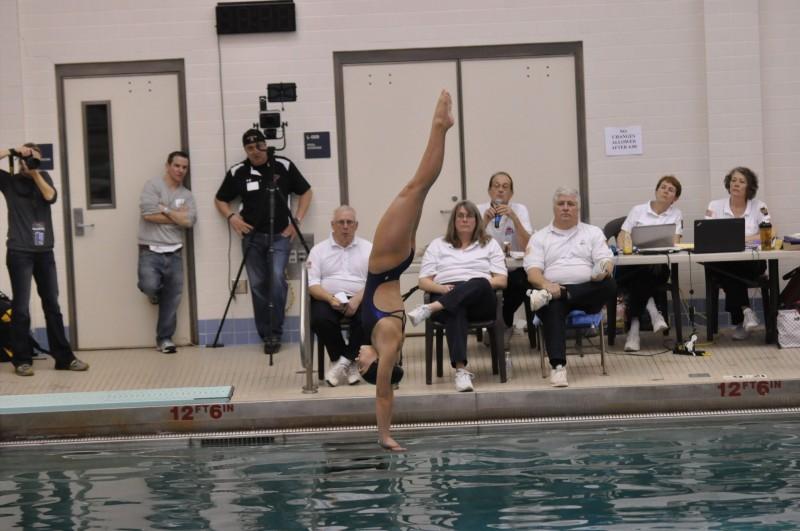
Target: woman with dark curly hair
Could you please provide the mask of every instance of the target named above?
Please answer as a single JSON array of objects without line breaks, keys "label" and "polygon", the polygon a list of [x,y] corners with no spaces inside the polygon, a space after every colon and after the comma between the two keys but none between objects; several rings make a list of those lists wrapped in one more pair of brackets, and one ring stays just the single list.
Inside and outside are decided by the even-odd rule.
[{"label": "woman with dark curly hair", "polygon": [[[758,188],[758,176],[747,167],[736,167],[724,177],[724,185],[730,197],[711,201],[705,214],[706,219],[733,218],[745,218],[745,239],[751,241],[759,238],[759,225],[762,221],[769,220],[768,208],[764,202],[755,198]],[[766,262],[749,260],[714,264],[715,271],[713,274],[725,293],[725,308],[730,314],[731,322],[735,327],[732,337],[736,340],[746,339],[751,331],[760,325],[758,319],[751,307],[746,284],[740,278],[756,280],[766,269]]]}]

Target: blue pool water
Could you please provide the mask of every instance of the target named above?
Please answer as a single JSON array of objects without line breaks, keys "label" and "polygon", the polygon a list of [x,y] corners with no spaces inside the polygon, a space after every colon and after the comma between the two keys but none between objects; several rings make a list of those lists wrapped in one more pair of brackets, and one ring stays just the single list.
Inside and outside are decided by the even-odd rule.
[{"label": "blue pool water", "polygon": [[0,529],[218,529],[513,529],[536,528],[585,529],[794,529],[800,526],[800,421],[771,414],[760,419],[745,417],[609,424],[533,425],[398,434],[411,451],[400,456],[379,451],[370,434],[331,435],[259,446],[189,447],[184,443],[133,443],[99,446],[46,447],[0,449]]}]

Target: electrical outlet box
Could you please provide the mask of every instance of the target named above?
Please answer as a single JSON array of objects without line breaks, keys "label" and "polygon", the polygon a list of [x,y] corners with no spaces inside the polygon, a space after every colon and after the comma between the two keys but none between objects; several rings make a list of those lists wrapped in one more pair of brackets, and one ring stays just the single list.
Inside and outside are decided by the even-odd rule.
[{"label": "electrical outlet box", "polygon": [[[248,279],[240,279],[236,285],[234,293],[243,295],[248,293]],[[233,288],[235,280],[230,280],[230,287]]]}]

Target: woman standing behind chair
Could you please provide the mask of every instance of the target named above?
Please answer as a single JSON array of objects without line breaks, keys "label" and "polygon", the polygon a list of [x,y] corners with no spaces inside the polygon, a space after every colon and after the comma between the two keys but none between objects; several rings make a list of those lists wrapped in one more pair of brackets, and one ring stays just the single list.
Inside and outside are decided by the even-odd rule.
[{"label": "woman standing behind chair", "polygon": [[[749,241],[759,239],[759,223],[769,219],[767,207],[763,201],[755,198],[758,188],[758,176],[747,167],[736,167],[724,177],[724,185],[730,197],[711,201],[705,214],[706,219],[733,218],[745,218],[745,238]],[[747,286],[740,278],[755,280],[766,271],[766,262],[762,260],[748,260],[744,261],[718,263],[714,265],[717,272],[712,273],[725,293],[725,309],[730,313],[731,323],[736,326],[732,337],[736,340],[746,339],[750,331],[759,326],[758,318],[750,306]]]},{"label": "woman standing behind chair", "polygon": [[[530,221],[528,209],[525,205],[511,201],[514,194],[514,182],[507,172],[500,171],[492,175],[489,181],[488,192],[491,201],[477,205],[481,214],[486,233],[502,246],[507,246],[509,251],[524,252],[533,231]],[[527,275],[520,261],[520,266],[508,272],[507,288],[503,291],[503,317],[506,328],[504,340],[505,350],[509,350],[515,312],[524,301],[531,286],[527,280]]]},{"label": "woman standing behind chair", "polygon": [[[616,274],[618,286],[628,293],[628,305],[630,320],[630,328],[627,335],[624,351],[635,352],[640,350],[640,317],[644,310],[648,311],[654,332],[658,333],[668,329],[668,325],[655,303],[654,297],[659,290],[663,290],[669,279],[669,269],[665,264],[656,265],[628,266],[619,267]],[[675,224],[674,244],[680,242],[683,230],[682,212],[673,205],[681,195],[682,187],[678,179],[670,174],[660,178],[655,189],[655,199],[633,207],[624,222],[617,238],[618,243],[630,238],[633,227],[657,225]]]},{"label": "woman standing behind chair", "polygon": [[445,235],[432,241],[424,254],[420,270],[419,287],[430,294],[433,302],[424,304],[409,312],[408,317],[414,325],[418,324],[436,313],[439,320],[444,322],[451,364],[455,370],[455,388],[460,392],[473,390],[472,379],[474,375],[466,370],[468,325],[469,320],[490,320],[496,316],[496,303],[495,290],[505,288],[507,284],[507,273],[504,254],[498,243],[486,234],[478,208],[471,201],[461,201],[456,205],[451,214]]}]

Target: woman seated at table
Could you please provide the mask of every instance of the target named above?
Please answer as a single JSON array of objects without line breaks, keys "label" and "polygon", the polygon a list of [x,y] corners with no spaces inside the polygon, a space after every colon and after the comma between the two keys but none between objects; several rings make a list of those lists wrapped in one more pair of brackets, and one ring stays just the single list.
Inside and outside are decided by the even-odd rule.
[{"label": "woman seated at table", "polygon": [[[628,294],[628,315],[630,319],[630,326],[627,336],[624,351],[635,352],[640,350],[640,317],[645,309],[648,313],[655,333],[662,332],[668,329],[668,325],[655,303],[654,297],[659,290],[664,290],[669,278],[669,268],[662,264],[627,266],[618,267],[616,275],[617,285]],[[681,195],[682,187],[680,181],[672,175],[667,175],[660,178],[655,188],[655,198],[645,203],[634,206],[627,216],[617,237],[617,242],[623,242],[630,238],[633,228],[640,226],[675,224],[674,244],[679,242],[683,231],[682,212],[673,205]]]},{"label": "woman seated at table", "polygon": [[455,206],[448,222],[446,234],[432,241],[424,252],[419,275],[419,288],[431,294],[432,303],[422,305],[407,313],[408,317],[415,326],[436,313],[436,319],[444,323],[451,364],[456,369],[455,386],[457,391],[473,391],[473,374],[467,371],[467,341],[469,321],[494,319],[496,312],[495,289],[505,289],[507,282],[507,273],[503,251],[498,243],[486,234],[478,209],[471,201],[461,201]]},{"label": "woman seated at table", "polygon": [[[755,197],[758,189],[758,177],[753,171],[745,167],[736,167],[724,177],[724,185],[730,197],[710,201],[705,215],[706,219],[733,218],[745,218],[745,237],[747,241],[757,240],[759,236],[759,223],[770,220],[766,204]],[[747,261],[727,262],[713,264],[714,269],[712,273],[725,293],[725,309],[730,313],[731,323],[736,326],[732,336],[736,341],[746,339],[750,331],[759,326],[758,318],[750,306],[748,287],[741,279],[755,280],[766,271],[766,262],[762,260],[745,260]]]},{"label": "woman seated at table", "polygon": [[[489,181],[488,190],[490,201],[478,205],[487,234],[496,240],[502,246],[506,246],[503,251],[524,252],[533,232],[527,207],[523,204],[511,201],[514,194],[514,183],[509,173],[500,171],[492,175]],[[509,351],[515,312],[527,297],[527,291],[532,288],[527,279],[527,275],[520,262],[519,267],[509,271],[507,286],[503,293],[503,306],[502,313],[506,329],[504,337],[504,348]]]}]

